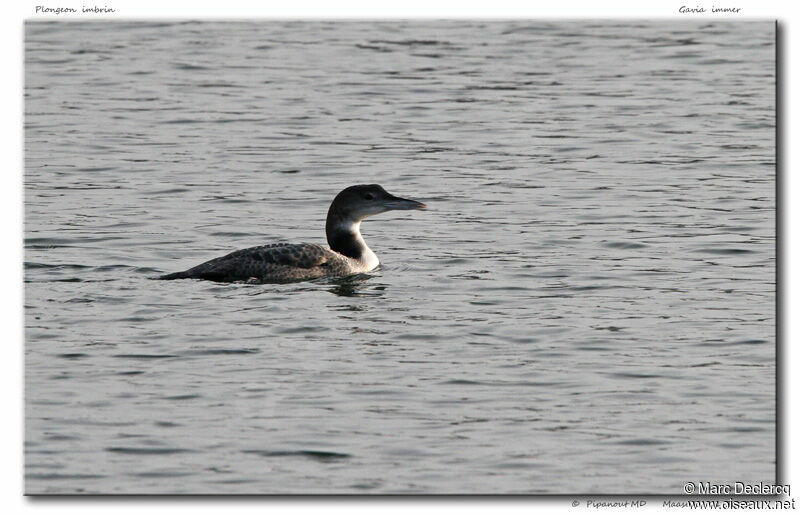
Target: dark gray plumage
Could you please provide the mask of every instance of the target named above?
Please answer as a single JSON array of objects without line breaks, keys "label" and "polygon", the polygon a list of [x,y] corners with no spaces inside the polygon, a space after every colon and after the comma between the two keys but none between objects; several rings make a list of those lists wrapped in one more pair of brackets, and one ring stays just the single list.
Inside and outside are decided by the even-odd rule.
[{"label": "dark gray plumage", "polygon": [[238,250],[224,256],[213,259],[185,271],[164,275],[159,279],[181,279],[188,278],[203,279],[220,282],[230,282],[251,280],[264,281],[266,277],[271,277],[272,282],[285,282],[314,279],[326,275],[326,269],[333,253],[317,244],[295,244],[279,243]]}]

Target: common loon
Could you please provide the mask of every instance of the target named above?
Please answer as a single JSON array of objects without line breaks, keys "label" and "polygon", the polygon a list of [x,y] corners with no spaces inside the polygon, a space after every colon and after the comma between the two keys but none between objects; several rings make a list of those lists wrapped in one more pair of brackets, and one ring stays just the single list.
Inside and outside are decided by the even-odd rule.
[{"label": "common loon", "polygon": [[370,271],[379,266],[379,259],[367,245],[360,232],[360,224],[365,218],[391,210],[426,209],[426,204],[390,195],[379,184],[350,186],[339,193],[334,199],[328,211],[326,223],[326,234],[330,249],[316,244],[306,243],[295,244],[281,243],[260,246],[239,250],[211,260],[184,271],[164,275],[158,278],[167,280],[190,278],[224,282],[245,281],[279,283],[309,280],[326,276],[339,277]]}]

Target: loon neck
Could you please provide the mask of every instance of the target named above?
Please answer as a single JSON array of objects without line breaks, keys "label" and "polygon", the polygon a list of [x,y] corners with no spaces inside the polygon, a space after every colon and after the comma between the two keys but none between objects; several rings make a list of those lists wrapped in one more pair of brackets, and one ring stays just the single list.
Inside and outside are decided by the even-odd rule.
[{"label": "loon neck", "polygon": [[326,226],[326,235],[330,248],[334,251],[356,260],[366,262],[377,261],[377,257],[374,253],[367,245],[360,232],[360,227],[361,221],[343,220],[329,217]]}]

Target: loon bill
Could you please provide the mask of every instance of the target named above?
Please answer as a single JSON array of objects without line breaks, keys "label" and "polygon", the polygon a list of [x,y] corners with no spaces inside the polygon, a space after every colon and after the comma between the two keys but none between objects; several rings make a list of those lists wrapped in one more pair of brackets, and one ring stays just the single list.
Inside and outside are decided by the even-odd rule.
[{"label": "loon bill", "polygon": [[279,243],[238,250],[224,256],[216,258],[184,271],[164,275],[158,278],[166,280],[192,278],[221,282],[252,281],[272,283],[301,281],[324,277],[340,277],[374,270],[379,264],[379,259],[367,245],[360,232],[360,224],[367,217],[392,210],[426,209],[426,204],[390,195],[379,184],[350,186],[339,193],[334,199],[329,209],[326,224],[326,235],[330,249],[316,244],[305,243],[295,244]]}]

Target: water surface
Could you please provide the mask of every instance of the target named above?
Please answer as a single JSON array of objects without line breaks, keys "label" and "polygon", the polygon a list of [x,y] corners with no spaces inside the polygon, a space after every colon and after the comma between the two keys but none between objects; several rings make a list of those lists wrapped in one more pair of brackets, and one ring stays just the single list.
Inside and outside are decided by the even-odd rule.
[{"label": "water surface", "polygon": [[[166,22],[27,22],[25,29],[25,205],[26,493],[681,493],[685,481],[772,482],[775,475],[775,204],[774,27],[772,23],[582,22]],[[265,285],[150,280],[240,248],[279,241],[324,243],[324,218],[331,199],[345,185],[380,182],[390,193],[427,202],[429,211],[388,213],[365,222],[361,230],[384,264],[376,272],[348,280]]]}]

